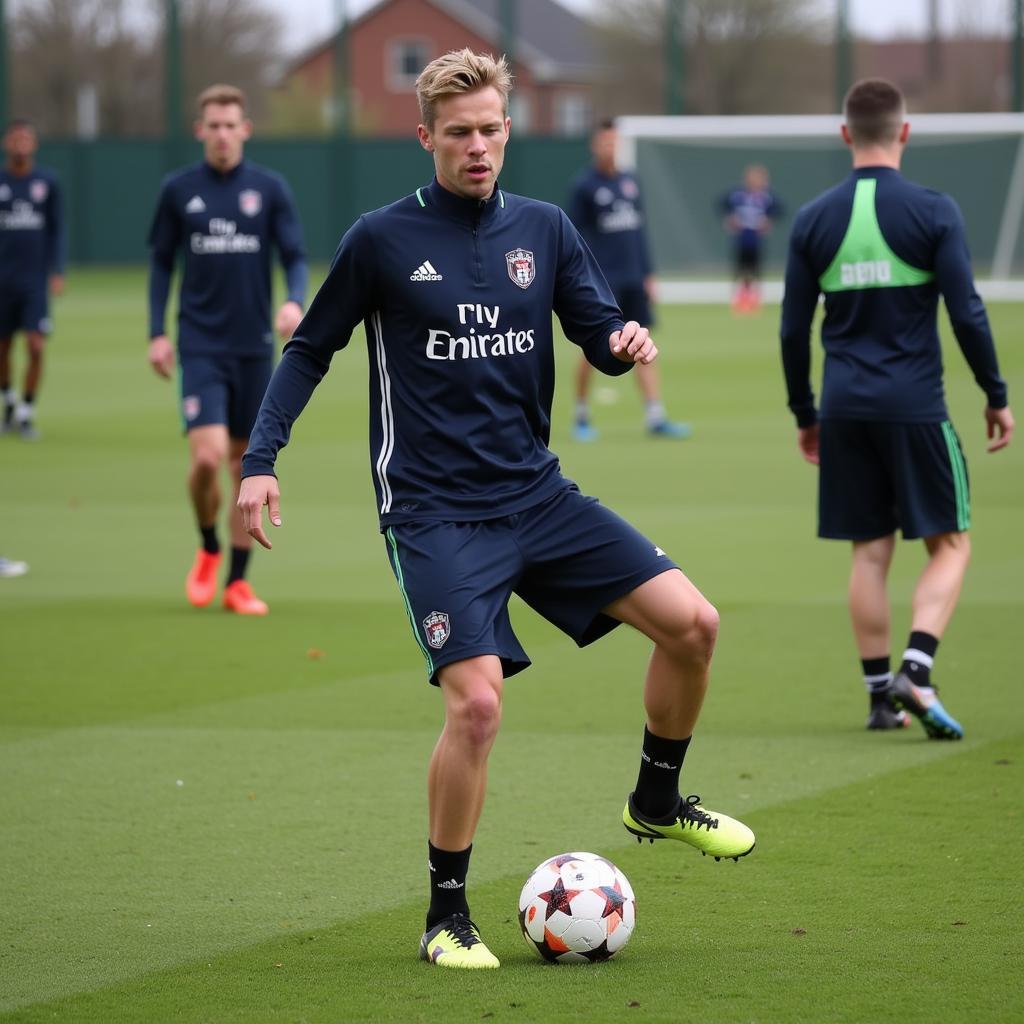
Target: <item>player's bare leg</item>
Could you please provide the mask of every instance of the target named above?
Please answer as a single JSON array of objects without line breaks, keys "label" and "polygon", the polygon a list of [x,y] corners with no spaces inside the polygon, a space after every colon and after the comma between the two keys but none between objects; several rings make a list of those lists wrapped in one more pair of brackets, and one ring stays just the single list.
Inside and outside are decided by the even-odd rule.
[{"label": "player's bare leg", "polygon": [[241,461],[248,444],[248,439],[230,438],[228,461],[233,493],[233,503],[229,521],[229,529],[231,541],[231,563],[224,594],[224,606],[229,610],[244,615],[266,615],[269,610],[267,604],[255,595],[245,576],[252,547],[252,539],[245,529],[240,511],[237,506],[238,497],[241,484]]},{"label": "player's bare leg", "polygon": [[[188,434],[190,457],[188,488],[198,526],[205,538],[213,538],[221,499],[218,475],[228,459],[229,444],[226,426],[219,424],[211,424],[193,428]],[[213,539],[212,543],[204,540],[204,547],[199,550],[186,580],[186,592],[190,603],[198,607],[207,606],[215,595],[220,556],[219,547]]]},{"label": "player's bare leg", "polygon": [[854,542],[851,572],[848,593],[850,615],[857,648],[862,659],[888,658],[890,651],[890,609],[887,591],[887,579],[895,548],[895,533],[883,537],[861,542]]},{"label": "player's bare leg", "polygon": [[892,677],[890,662],[891,615],[887,589],[887,580],[896,544],[895,533],[867,541],[855,541],[852,546],[852,563],[848,592],[850,618],[869,696],[869,712],[865,727],[875,732],[904,728],[909,724],[909,717],[894,704],[891,691]]},{"label": "player's bare leg", "polygon": [[590,422],[588,397],[593,368],[586,358],[580,358],[578,362],[575,377],[575,402],[573,435],[576,441],[590,442],[597,439],[597,432]]},{"label": "player's bare leg", "polygon": [[431,759],[428,775],[428,790],[430,837],[434,845],[450,850],[460,850],[470,846],[483,807],[487,776],[487,761],[500,724],[503,678],[500,660],[496,656],[488,655],[454,663],[440,669],[439,677],[445,702],[445,724]]},{"label": "player's bare leg", "polygon": [[420,957],[440,966],[463,968],[492,968],[500,965],[484,944],[470,917],[465,887],[471,846],[485,799],[488,758],[500,725],[503,676],[500,660],[494,655],[466,659],[443,667],[438,673],[445,704],[445,724],[431,758],[428,772],[429,862],[431,881],[431,900],[427,915],[427,927],[420,943]]},{"label": "player's bare leg", "polygon": [[916,584],[912,604],[912,629],[929,633],[941,639],[955,610],[971,555],[970,537],[966,532],[951,532],[923,539],[930,557]]},{"label": "player's bare leg", "polygon": [[644,685],[644,702],[647,718],[641,768],[636,791],[631,794],[623,814],[624,825],[639,838],[676,838],[713,856],[737,858],[751,852],[755,842],[752,831],[740,822],[702,807],[697,797],[682,799],[678,793],[679,773],[708,688],[711,661],[717,638],[719,619],[717,610],[681,572],[674,568],[651,579],[605,609],[605,613],[638,629],[655,642]]},{"label": "player's bare leg", "polygon": [[11,429],[17,398],[11,386],[11,374],[10,363],[12,344],[12,337],[0,338],[0,392],[4,402],[3,418],[0,422],[0,432],[6,432]]}]

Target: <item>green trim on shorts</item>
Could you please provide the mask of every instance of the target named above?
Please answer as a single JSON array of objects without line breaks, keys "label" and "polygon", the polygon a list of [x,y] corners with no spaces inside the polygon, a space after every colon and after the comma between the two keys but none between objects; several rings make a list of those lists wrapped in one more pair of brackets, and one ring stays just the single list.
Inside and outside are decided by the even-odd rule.
[{"label": "green trim on shorts", "polygon": [[965,531],[970,527],[970,516],[969,489],[965,462],[955,430],[950,421],[946,420],[941,425],[949,456],[953,476],[956,506],[957,526],[958,530]]},{"label": "green trim on shorts", "polygon": [[412,627],[415,639],[423,654],[427,665],[428,675],[432,678],[434,674],[434,666],[430,653],[421,639],[409,600],[405,589],[403,575],[398,554],[397,541],[390,526],[386,531],[386,536],[392,548],[394,565],[397,580],[410,623]]}]

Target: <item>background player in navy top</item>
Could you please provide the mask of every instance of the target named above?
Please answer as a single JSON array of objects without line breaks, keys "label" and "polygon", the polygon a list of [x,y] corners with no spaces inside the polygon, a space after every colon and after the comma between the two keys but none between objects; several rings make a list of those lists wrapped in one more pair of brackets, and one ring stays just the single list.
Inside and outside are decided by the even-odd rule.
[{"label": "background player in navy top", "polygon": [[[275,317],[276,331],[287,340],[301,319],[308,274],[301,229],[290,192],[280,176],[243,160],[243,149],[252,127],[244,112],[244,95],[234,87],[217,85],[201,94],[195,135],[204,145],[204,161],[170,176],[163,185],[151,230],[149,362],[160,376],[171,378],[175,364],[175,351],[165,332],[165,313],[175,261],[180,257],[182,263],[178,321],[178,355],[181,377],[181,410],[190,448],[189,489],[202,541],[185,584],[190,603],[204,607],[214,599],[221,553],[215,525],[220,504],[219,475],[226,463],[237,499],[242,454],[273,368],[273,332],[271,326],[271,245],[276,247],[286,275],[288,296]],[[230,511],[231,558],[224,595],[225,608],[243,614],[265,614],[268,606],[253,593],[245,575],[252,542],[231,502]]]},{"label": "background player in navy top", "polygon": [[736,288],[733,299],[733,308],[738,312],[755,312],[761,305],[760,286],[761,258],[763,238],[770,230],[774,221],[781,215],[781,205],[769,186],[769,175],[765,166],[751,165],[745,169],[743,186],[733,189],[722,198],[721,208],[725,216],[725,228],[732,238],[735,264]]},{"label": "background player in navy top", "polygon": [[[918,716],[930,737],[959,739],[963,731],[938,700],[929,674],[940,638],[953,614],[969,559],[969,499],[966,463],[945,407],[941,353],[936,321],[939,294],[943,297],[957,341],[988,401],[984,411],[992,452],[1009,444],[1014,426],[985,310],[976,292],[960,212],[950,197],[907,181],[898,171],[909,131],[902,94],[888,82],[870,78],[853,85],[845,100],[842,139],[852,148],[853,174],[800,210],[792,229],[782,311],[782,353],[790,407],[797,420],[799,448],[809,462],[819,465],[819,535],[853,541],[853,565],[849,588],[850,613],[870,700],[868,728],[895,728],[907,723],[900,707]],[[898,527],[906,538],[923,538],[929,558],[913,593],[911,637],[895,680],[890,671],[890,613],[886,585]],[[826,296],[822,336],[825,358],[819,422],[809,378],[811,325],[821,291]]]},{"label": "background player in navy top", "polygon": [[[580,173],[573,183],[567,208],[570,218],[594,254],[613,292],[624,318],[648,327],[653,325],[652,307],[655,283],[646,234],[640,188],[635,176],[616,167],[617,132],[612,120],[599,124],[591,138],[592,166]],[[645,405],[646,426],[653,436],[687,438],[691,432],[688,425],[668,420],[660,395],[659,375],[655,364],[638,364],[635,372]],[[591,424],[588,395],[593,368],[585,357],[581,357],[577,368],[574,436],[581,441],[597,440],[597,431]]]},{"label": "background player in navy top", "polygon": [[744,824],[679,798],[679,771],[706,689],[719,616],[713,607],[658,547],[563,477],[548,444],[554,380],[552,311],[597,368],[613,375],[654,359],[657,350],[645,327],[623,322],[597,263],[564,213],[555,206],[504,193],[497,184],[510,127],[507,111],[510,77],[504,62],[466,50],[439,57],[424,69],[417,86],[422,118],[417,137],[433,158],[436,180],[413,195],[360,218],[344,237],[327,278],[275,371],[245,455],[239,505],[251,534],[269,548],[262,526],[262,506],[280,527],[280,491],[272,470],[295,419],[360,320],[365,324],[370,362],[371,468],[388,556],[431,681],[441,687],[446,718],[428,773],[430,905],[419,955],[440,967],[498,967],[470,918],[465,888],[472,842],[484,803],[488,756],[500,723],[504,678],[526,667],[530,661],[511,628],[507,605],[513,591],[582,646],[626,621],[655,641],[643,695],[648,718],[639,779],[623,813],[624,825],[638,836],[679,839],[719,857],[746,854],[755,837]]},{"label": "background player in navy top", "polygon": [[[60,185],[52,171],[34,165],[38,142],[34,125],[21,118],[9,123],[4,136],[5,167],[0,172],[0,387],[4,402],[1,431],[17,430],[21,437],[31,440],[39,436],[33,420],[33,404],[40,385],[45,342],[51,328],[48,304],[49,294],[60,295],[64,287],[65,227]],[[11,377],[11,355],[13,336],[19,329],[25,332],[28,356],[21,401],[17,396]]]}]

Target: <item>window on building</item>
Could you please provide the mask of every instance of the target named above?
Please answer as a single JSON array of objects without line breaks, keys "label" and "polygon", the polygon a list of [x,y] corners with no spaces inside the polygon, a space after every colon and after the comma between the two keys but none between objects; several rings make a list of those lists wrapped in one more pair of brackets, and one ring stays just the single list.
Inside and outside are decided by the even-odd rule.
[{"label": "window on building", "polygon": [[427,40],[420,38],[405,38],[391,41],[388,48],[389,61],[388,76],[391,88],[397,91],[407,91],[414,88],[417,77],[430,59],[430,45]]},{"label": "window on building", "polygon": [[532,127],[531,106],[529,97],[522,94],[512,92],[509,98],[509,116],[512,121],[513,130],[517,136],[530,133]]},{"label": "window on building", "polygon": [[554,119],[553,128],[555,133],[563,135],[584,135],[590,130],[592,116],[590,104],[587,96],[583,93],[569,92],[561,92],[556,95],[554,102]]}]

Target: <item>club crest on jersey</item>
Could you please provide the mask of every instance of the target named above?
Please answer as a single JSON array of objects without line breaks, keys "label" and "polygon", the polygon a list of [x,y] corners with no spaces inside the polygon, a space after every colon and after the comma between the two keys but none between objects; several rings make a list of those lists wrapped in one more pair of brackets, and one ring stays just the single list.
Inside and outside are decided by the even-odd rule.
[{"label": "club crest on jersey", "polygon": [[535,278],[535,264],[533,252],[519,248],[505,253],[509,277],[516,285],[523,289],[528,288]]},{"label": "club crest on jersey", "polygon": [[41,203],[46,200],[48,193],[48,185],[46,181],[37,179],[31,182],[29,188],[30,197],[34,203]]},{"label": "club crest on jersey", "polygon": [[442,648],[450,635],[450,623],[448,613],[433,611],[423,621],[423,626],[429,645],[436,649]]},{"label": "club crest on jersey", "polygon": [[254,217],[259,213],[262,207],[262,196],[260,192],[252,189],[247,189],[239,193],[239,205],[242,212],[249,217]]}]

